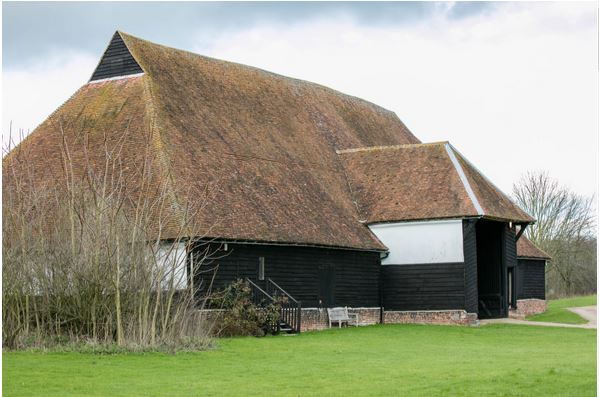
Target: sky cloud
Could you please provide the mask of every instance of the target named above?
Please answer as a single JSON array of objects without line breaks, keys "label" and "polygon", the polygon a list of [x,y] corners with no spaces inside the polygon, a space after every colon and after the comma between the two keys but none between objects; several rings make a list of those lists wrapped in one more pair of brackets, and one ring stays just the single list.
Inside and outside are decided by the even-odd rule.
[{"label": "sky cloud", "polygon": [[96,57],[91,54],[76,52],[63,52],[50,57],[33,61],[29,65],[18,68],[11,68],[3,71],[2,105],[3,117],[2,125],[3,131],[3,148],[9,143],[9,135],[13,141],[17,140],[22,133],[26,135],[36,127],[88,80],[98,61]]},{"label": "sky cloud", "polygon": [[[244,5],[249,23],[216,25],[210,30],[181,16],[187,27],[184,44],[165,34],[165,39],[133,30],[129,33],[206,55],[260,67],[281,74],[316,82],[378,104],[395,112],[422,141],[449,140],[503,190],[509,193],[512,184],[526,170],[544,169],[582,194],[595,193],[597,176],[597,58],[596,9],[594,3],[500,3],[485,3],[484,7],[466,4],[435,3],[411,8],[393,8],[385,3],[376,8],[360,8],[344,4],[318,13],[316,8],[303,9],[301,17],[284,17],[291,9],[278,8],[266,13],[263,3],[255,9]],[[30,56],[6,63],[3,73],[3,132],[11,119],[16,127],[31,129],[87,81],[98,60],[98,46],[104,48],[112,33],[107,33],[100,44],[95,43],[93,48],[71,43],[64,48],[47,47],[38,58]],[[404,15],[400,24],[384,15]],[[364,15],[371,15],[372,23]]]},{"label": "sky cloud", "polygon": [[193,50],[212,56],[255,66],[286,75],[320,83],[379,104],[395,112],[422,141],[449,140],[505,191],[511,191],[512,184],[526,170],[547,170],[564,183],[585,194],[595,193],[597,146],[597,77],[596,72],[597,44],[593,6],[589,4],[568,5],[544,3],[540,5],[503,5],[491,11],[456,20],[448,17],[452,10],[442,7],[418,24],[397,26],[366,26],[347,15],[333,21],[324,18],[285,28],[275,25],[257,26],[218,38],[209,46],[196,46]]}]

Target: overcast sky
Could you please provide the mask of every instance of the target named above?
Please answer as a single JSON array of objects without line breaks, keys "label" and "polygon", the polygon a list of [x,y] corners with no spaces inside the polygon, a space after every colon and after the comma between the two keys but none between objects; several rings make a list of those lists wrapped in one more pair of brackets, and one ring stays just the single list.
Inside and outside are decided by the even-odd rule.
[{"label": "overcast sky", "polygon": [[579,193],[590,195],[597,191],[597,36],[596,3],[185,3],[68,3],[2,2],[3,143],[12,120],[13,136],[17,130],[31,131],[76,90],[86,83],[116,28],[148,40],[218,58],[239,62],[293,77],[309,80],[369,100],[395,112],[422,142],[448,140],[504,191],[510,193],[513,184],[526,170],[545,170]]}]

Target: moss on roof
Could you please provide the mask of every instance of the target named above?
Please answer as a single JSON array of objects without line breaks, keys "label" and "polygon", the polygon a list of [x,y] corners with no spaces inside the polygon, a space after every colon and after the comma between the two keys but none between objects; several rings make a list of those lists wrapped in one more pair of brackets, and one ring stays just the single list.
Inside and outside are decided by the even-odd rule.
[{"label": "moss on roof", "polygon": [[423,145],[407,145],[391,147],[371,148],[365,150],[340,152],[340,156],[343,160],[362,218],[369,223],[436,218],[446,218],[460,216],[476,216],[477,212],[469,199],[457,173],[445,150],[444,143]]},{"label": "moss on roof", "polygon": [[[105,139],[110,145],[121,145],[129,188],[135,197],[163,194],[165,189],[173,213],[191,203],[201,208],[193,228],[185,231],[188,236],[205,236],[229,239],[381,250],[385,249],[361,220],[376,221],[448,217],[477,214],[441,144],[421,144],[394,113],[371,103],[313,83],[289,78],[248,66],[222,61],[151,43],[120,32],[125,44],[144,72],[142,76],[88,83],[31,134],[18,148],[21,157],[32,163],[36,180],[51,184],[62,184],[61,129],[71,150],[76,169],[101,169],[103,153],[98,152]],[[504,197],[490,188],[465,164],[473,183],[485,200],[496,200],[500,216],[525,218],[506,203]],[[140,188],[137,168],[149,160],[152,185]],[[17,157],[11,153],[3,161],[3,173],[9,169]],[[167,238],[178,233],[177,225],[170,225],[161,237]],[[149,153],[144,153],[142,142],[148,142]],[[485,204],[494,212],[496,204]]]},{"label": "moss on roof", "polygon": [[[444,218],[485,216],[483,217],[507,221],[528,222],[533,220],[489,182],[465,160],[461,156],[457,157],[460,167],[453,163],[448,153],[450,145],[446,142],[415,144],[361,148],[338,151],[346,168],[349,181],[362,218],[368,223]],[[461,180],[459,168],[462,168],[467,182],[473,190],[474,198],[468,194],[465,183]],[[479,213],[474,204],[474,199],[481,205],[483,212]]]}]

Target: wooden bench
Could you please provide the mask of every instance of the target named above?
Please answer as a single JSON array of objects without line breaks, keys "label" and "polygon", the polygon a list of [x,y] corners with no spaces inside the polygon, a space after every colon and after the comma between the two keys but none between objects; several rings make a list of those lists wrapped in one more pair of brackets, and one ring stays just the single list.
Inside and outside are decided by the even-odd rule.
[{"label": "wooden bench", "polygon": [[339,328],[341,328],[344,322],[346,326],[353,325],[358,326],[358,313],[349,313],[347,307],[336,307],[334,308],[327,308],[329,323],[329,328],[331,328],[333,323],[338,323]]}]

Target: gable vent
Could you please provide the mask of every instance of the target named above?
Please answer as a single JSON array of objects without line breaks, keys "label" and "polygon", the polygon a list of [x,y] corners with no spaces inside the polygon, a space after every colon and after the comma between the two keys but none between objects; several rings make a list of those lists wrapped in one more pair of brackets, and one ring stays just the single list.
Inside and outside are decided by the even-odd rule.
[{"label": "gable vent", "polygon": [[127,47],[118,31],[113,36],[89,82],[94,81],[120,77],[136,74],[143,73],[142,69],[133,56]]}]

